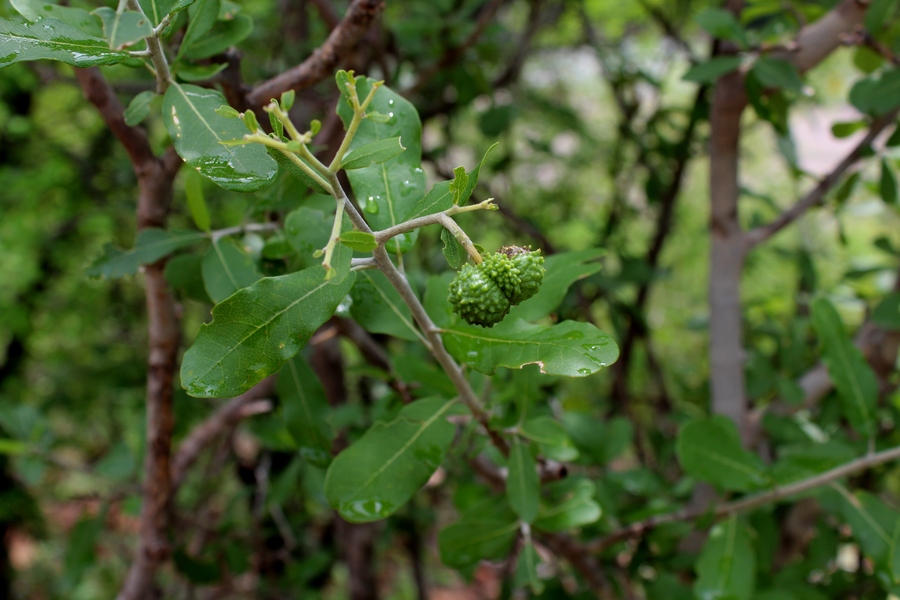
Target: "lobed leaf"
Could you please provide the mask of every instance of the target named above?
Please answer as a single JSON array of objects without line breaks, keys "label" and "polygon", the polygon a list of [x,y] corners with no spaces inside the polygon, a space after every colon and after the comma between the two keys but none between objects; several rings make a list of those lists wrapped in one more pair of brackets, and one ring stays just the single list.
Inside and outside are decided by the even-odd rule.
[{"label": "lobed leaf", "polygon": [[318,327],[329,319],[354,282],[355,274],[349,271],[351,251],[339,245],[335,252],[333,265],[338,275],[329,281],[325,280],[326,271],[320,265],[279,277],[263,278],[251,286],[240,290],[212,309],[213,321],[202,326],[194,343],[184,355],[181,372],[181,381],[188,394],[197,397],[231,397],[242,393],[278,369],[304,346]]},{"label": "lobed leaf", "polygon": [[269,184],[277,173],[276,163],[268,155],[265,148],[258,144],[236,145],[225,145],[221,142],[241,139],[247,131],[241,120],[225,118],[214,111],[227,102],[220,92],[191,85],[172,83],[166,91],[163,101],[163,119],[176,150],[188,165],[224,188],[237,191],[252,191]]},{"label": "lobed leaf", "polygon": [[577,377],[588,376],[613,363],[618,357],[618,348],[612,338],[599,330],[591,324],[569,321],[550,326],[541,326],[508,319],[502,323],[488,330],[460,323],[443,328],[443,337],[446,347],[457,359],[488,375],[493,374],[498,367],[519,368],[525,365],[536,363],[544,374]]},{"label": "lobed leaf", "polygon": [[377,423],[359,440],[336,457],[329,467],[325,481],[325,493],[328,500],[346,520],[353,522],[367,522],[385,518],[400,509],[428,480],[441,463],[453,439],[455,427],[446,420],[456,406],[456,401],[434,397],[416,401],[406,406],[394,420],[388,423]]}]

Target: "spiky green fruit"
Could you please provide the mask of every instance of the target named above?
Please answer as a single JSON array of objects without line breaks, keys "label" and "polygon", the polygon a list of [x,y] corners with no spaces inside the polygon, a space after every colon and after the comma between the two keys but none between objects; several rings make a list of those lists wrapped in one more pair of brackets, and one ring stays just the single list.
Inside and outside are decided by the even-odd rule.
[{"label": "spiky green fruit", "polygon": [[502,320],[512,307],[533,296],[540,288],[545,272],[540,250],[534,251],[524,248],[512,246],[502,248],[499,252],[485,255],[480,265],[465,265],[450,284],[449,300],[455,310],[466,322],[484,327],[491,327]]},{"label": "spiky green fruit", "polygon": [[450,284],[450,291],[449,300],[457,313],[468,323],[487,327],[491,327],[502,320],[510,309],[510,303],[497,284],[478,266],[466,264]]}]

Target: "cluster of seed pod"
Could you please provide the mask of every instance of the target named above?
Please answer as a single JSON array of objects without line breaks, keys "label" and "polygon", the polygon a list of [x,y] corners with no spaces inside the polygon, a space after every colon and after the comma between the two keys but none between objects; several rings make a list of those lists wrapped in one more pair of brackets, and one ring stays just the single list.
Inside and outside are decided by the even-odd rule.
[{"label": "cluster of seed pod", "polygon": [[502,320],[513,306],[517,305],[533,296],[541,286],[545,272],[543,265],[544,259],[539,250],[532,251],[528,248],[513,246],[505,246],[495,253],[485,255],[479,265],[465,264],[450,285],[449,300],[457,314],[470,324],[491,327]]}]

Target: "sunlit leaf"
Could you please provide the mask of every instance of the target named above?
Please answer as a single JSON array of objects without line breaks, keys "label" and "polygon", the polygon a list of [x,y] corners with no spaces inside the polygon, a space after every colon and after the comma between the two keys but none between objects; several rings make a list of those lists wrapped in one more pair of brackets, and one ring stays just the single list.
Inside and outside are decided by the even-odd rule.
[{"label": "sunlit leaf", "polygon": [[102,24],[98,17],[81,8],[76,8],[43,0],[11,0],[12,7],[29,21],[33,22],[43,18],[53,18],[64,22],[96,38],[103,38]]}]

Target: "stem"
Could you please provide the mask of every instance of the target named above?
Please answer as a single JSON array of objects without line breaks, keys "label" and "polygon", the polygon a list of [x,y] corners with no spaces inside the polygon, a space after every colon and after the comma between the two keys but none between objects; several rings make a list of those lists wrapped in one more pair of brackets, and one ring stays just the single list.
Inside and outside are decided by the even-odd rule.
[{"label": "stem", "polygon": [[262,109],[266,112],[274,114],[279,121],[283,124],[289,135],[294,140],[299,141],[304,144],[309,143],[308,136],[301,134],[296,128],[289,116],[276,102],[272,101]]},{"label": "stem", "polygon": [[232,235],[244,232],[252,232],[275,231],[281,227],[276,223],[251,223],[217,230],[209,232],[210,239],[214,243],[218,242],[221,238]]},{"label": "stem", "polygon": [[[376,241],[382,245],[390,239],[397,236],[422,227],[434,224],[441,224],[445,226],[444,221],[448,219],[450,215],[479,210],[498,210],[498,206],[493,204],[491,198],[478,204],[463,207],[455,206],[443,212],[427,215],[410,220],[380,231],[375,233]],[[465,236],[461,229],[459,231]],[[460,243],[465,244],[461,239]],[[464,239],[468,240],[467,235]]]},{"label": "stem", "polygon": [[480,254],[475,248],[471,240],[465,232],[455,221],[445,214],[441,214],[440,223],[449,231],[453,234],[457,241],[461,244],[475,264],[480,264],[483,260]]},{"label": "stem", "polygon": [[249,142],[256,142],[274,148],[279,151],[316,181],[320,185],[326,189],[332,189],[332,195],[334,195],[334,191],[330,183],[312,167],[301,160],[297,154],[287,148],[287,144],[279,140],[275,140],[260,132],[246,135],[244,139]]},{"label": "stem", "polygon": [[[158,32],[154,29],[152,36],[145,38],[150,59],[154,67],[154,71],[157,82],[157,93],[163,94],[168,87],[171,79],[171,74],[164,50],[160,41],[159,36],[163,31]],[[146,17],[145,13],[137,0],[127,0],[127,7],[132,10],[138,12]]]},{"label": "stem", "polygon": [[344,212],[342,199],[336,197],[336,212],[330,238],[324,250],[325,258],[324,256],[323,265],[327,271],[326,280],[331,279],[335,274],[331,262],[336,245],[340,242],[340,236],[342,223],[342,219]]},{"label": "stem", "polygon": [[360,106],[355,86],[351,87],[350,92],[350,100],[354,113],[353,117],[344,138],[331,163],[328,167],[329,173],[336,173],[341,167],[341,162],[365,115],[365,111],[374,97],[375,92],[380,88],[383,82],[374,82],[364,102]]}]

